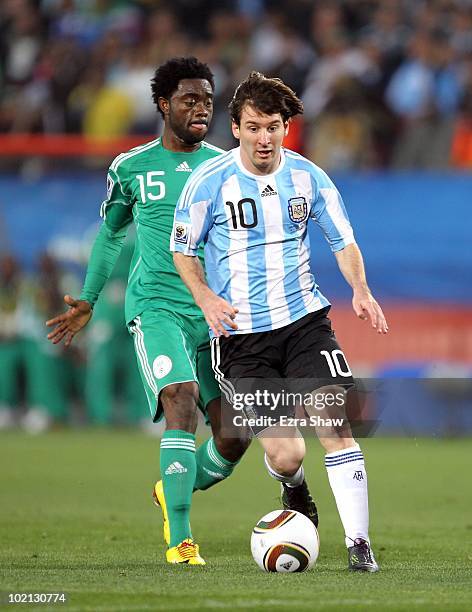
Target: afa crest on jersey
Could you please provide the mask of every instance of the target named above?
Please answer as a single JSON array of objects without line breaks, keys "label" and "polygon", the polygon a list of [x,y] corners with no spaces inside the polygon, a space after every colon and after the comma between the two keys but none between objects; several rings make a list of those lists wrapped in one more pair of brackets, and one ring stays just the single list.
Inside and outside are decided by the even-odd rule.
[{"label": "afa crest on jersey", "polygon": [[308,206],[305,197],[295,197],[288,200],[288,208],[289,216],[292,221],[296,223],[301,223],[307,220],[308,216]]}]

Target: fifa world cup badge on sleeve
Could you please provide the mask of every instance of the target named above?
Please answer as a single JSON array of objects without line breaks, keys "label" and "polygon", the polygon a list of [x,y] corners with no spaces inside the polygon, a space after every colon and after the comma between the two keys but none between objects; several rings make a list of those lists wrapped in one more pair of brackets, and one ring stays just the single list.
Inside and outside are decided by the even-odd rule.
[{"label": "fifa world cup badge on sleeve", "polygon": [[187,244],[189,237],[189,225],[181,222],[177,222],[174,226],[174,238],[175,242],[183,244]]},{"label": "fifa world cup badge on sleeve", "polygon": [[288,204],[289,217],[293,222],[297,223],[301,223],[307,220],[308,214],[308,206],[305,197],[296,197],[289,199]]}]

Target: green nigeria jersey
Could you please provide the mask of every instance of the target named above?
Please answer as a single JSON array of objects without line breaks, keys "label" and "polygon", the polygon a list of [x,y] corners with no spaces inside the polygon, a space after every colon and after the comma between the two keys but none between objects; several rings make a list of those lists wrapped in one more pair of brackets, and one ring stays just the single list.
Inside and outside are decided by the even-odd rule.
[{"label": "green nigeria jersey", "polygon": [[[222,150],[202,141],[200,148],[193,152],[175,152],[165,149],[159,139],[135,148],[116,157],[109,168],[107,180],[107,199],[102,203],[101,212],[104,221],[92,253],[81,298],[87,300],[93,304],[97,298],[104,281],[106,258],[113,260],[117,249],[119,250],[129,224],[134,220],[136,228],[136,240],[127,286],[125,307],[126,323],[130,322],[148,308],[161,308],[189,315],[203,316],[175,268],[169,246],[176,204],[189,175],[201,162],[221,154]],[[93,262],[101,258],[102,269],[97,270]],[[100,240],[106,249],[97,249]],[[203,251],[199,256],[203,264]]]}]

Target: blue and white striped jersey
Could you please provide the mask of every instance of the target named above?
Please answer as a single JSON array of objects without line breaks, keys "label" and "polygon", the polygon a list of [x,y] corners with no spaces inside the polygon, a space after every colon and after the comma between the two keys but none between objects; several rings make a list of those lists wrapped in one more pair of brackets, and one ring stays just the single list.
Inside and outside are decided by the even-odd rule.
[{"label": "blue and white striped jersey", "polygon": [[254,175],[243,167],[239,147],[213,159],[202,163],[189,178],[177,204],[171,241],[171,250],[195,257],[199,243],[204,243],[207,282],[212,290],[239,310],[235,320],[239,329],[231,333],[255,333],[283,327],[330,304],[320,292],[310,268],[310,244],[307,224],[311,218],[320,226],[333,252],[340,250],[355,240],[341,197],[333,183],[323,170],[299,154],[286,149],[281,149],[281,163],[274,173],[262,176]]}]

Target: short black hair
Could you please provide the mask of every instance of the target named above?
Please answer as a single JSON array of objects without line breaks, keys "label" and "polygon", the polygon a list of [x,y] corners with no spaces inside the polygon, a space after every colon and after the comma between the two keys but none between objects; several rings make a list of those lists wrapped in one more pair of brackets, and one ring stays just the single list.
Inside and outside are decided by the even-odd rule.
[{"label": "short black hair", "polygon": [[215,90],[214,80],[214,76],[207,64],[201,62],[195,57],[176,57],[169,60],[157,68],[151,82],[152,98],[159,112],[164,115],[159,107],[158,99],[162,97],[169,100],[178,87],[180,81],[184,79],[204,79],[209,82],[213,91]]},{"label": "short black hair", "polygon": [[261,73],[253,70],[246,79],[238,86],[230,103],[229,108],[232,120],[238,125],[240,125],[241,115],[243,109],[246,104],[250,104],[258,111],[268,115],[280,113],[284,122],[295,115],[303,114],[303,104],[293,90],[284,83],[281,79],[275,78],[268,78]]}]

